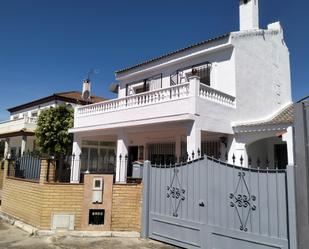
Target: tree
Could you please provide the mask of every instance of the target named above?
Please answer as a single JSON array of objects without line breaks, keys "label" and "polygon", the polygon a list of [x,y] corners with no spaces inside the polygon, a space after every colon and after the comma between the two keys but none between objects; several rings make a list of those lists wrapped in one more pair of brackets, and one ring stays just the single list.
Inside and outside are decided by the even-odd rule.
[{"label": "tree", "polygon": [[67,155],[71,152],[73,140],[73,135],[68,133],[68,129],[73,128],[73,108],[65,105],[60,105],[60,106],[42,111],[39,116],[37,124],[37,128],[35,132],[36,140],[38,146],[41,153],[46,153],[57,157],[61,155]]}]

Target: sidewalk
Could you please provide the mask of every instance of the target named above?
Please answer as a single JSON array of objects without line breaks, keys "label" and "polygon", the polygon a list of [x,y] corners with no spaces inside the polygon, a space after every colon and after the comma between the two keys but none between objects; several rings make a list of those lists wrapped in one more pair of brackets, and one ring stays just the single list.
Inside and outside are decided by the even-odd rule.
[{"label": "sidewalk", "polygon": [[136,238],[84,238],[74,237],[58,234],[54,236],[45,236],[39,237],[29,236],[29,234],[17,228],[6,223],[0,222],[0,248],[3,249],[9,248],[12,249],[90,249],[108,249],[112,248],[123,249],[171,249],[176,247],[169,246],[155,241],[138,239]]}]

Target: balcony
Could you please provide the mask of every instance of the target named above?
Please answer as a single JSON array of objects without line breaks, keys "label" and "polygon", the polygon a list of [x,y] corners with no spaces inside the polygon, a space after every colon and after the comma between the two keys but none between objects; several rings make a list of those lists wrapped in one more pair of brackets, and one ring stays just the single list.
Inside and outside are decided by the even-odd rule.
[{"label": "balcony", "polygon": [[37,118],[35,117],[25,117],[25,118],[13,120],[5,121],[0,123],[0,135],[8,134],[22,131],[33,132],[34,132],[36,128]]},{"label": "balcony", "polygon": [[163,122],[168,119],[174,121],[187,119],[191,119],[196,113],[196,105],[199,105],[200,101],[207,102],[206,104],[214,103],[214,105],[219,105],[223,107],[235,108],[235,97],[231,96],[227,94],[212,88],[200,82],[197,77],[193,77],[196,81],[189,79],[191,81],[169,87],[125,97],[76,108],[75,111],[75,120],[74,129],[85,127],[101,126],[101,128],[114,128],[120,125],[120,123],[127,123],[122,126],[129,126],[128,122],[135,122],[136,125],[150,120],[150,122]]}]

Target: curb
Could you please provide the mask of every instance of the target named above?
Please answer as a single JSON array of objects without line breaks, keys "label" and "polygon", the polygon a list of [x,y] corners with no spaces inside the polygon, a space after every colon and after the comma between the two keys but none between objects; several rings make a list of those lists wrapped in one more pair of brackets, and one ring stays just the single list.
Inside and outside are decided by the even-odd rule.
[{"label": "curb", "polygon": [[140,233],[138,232],[131,232],[109,231],[66,231],[44,230],[40,230],[30,225],[16,219],[2,212],[0,212],[0,220],[1,220],[26,232],[30,235],[34,235],[40,237],[57,235],[62,234],[64,234],[68,236],[77,237],[89,238],[102,237],[108,237],[129,238],[140,238]]},{"label": "curb", "polygon": [[2,220],[7,223],[20,229],[26,232],[30,235],[35,235],[37,232],[39,230],[34,227],[21,221],[17,220],[2,212],[0,212],[0,220]]},{"label": "curb", "polygon": [[73,237],[82,237],[86,238],[99,237],[110,237],[129,238],[140,238],[140,233],[136,232],[123,232],[105,231],[70,231],[72,232],[68,232],[67,234]]}]

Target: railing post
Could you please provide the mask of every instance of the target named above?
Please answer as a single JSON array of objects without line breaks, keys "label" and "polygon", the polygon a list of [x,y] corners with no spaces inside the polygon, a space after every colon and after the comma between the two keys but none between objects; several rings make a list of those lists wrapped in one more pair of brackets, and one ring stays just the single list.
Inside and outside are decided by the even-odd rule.
[{"label": "railing post", "polygon": [[81,151],[82,139],[77,135],[79,134],[74,134],[74,137],[73,148],[72,152],[74,156],[72,156],[71,165],[71,177],[70,182],[73,183],[79,183],[80,179],[80,173],[81,167],[80,169],[81,159]]},{"label": "railing post", "polygon": [[3,185],[4,183],[6,178],[7,178],[9,171],[9,160],[7,159],[5,159],[4,162],[3,177]]},{"label": "railing post", "polygon": [[297,236],[297,228],[296,203],[295,182],[295,169],[298,167],[293,165],[288,165],[287,168],[287,177],[286,177],[288,206],[288,221],[289,229],[288,227],[289,233],[289,241],[290,249],[298,249]]},{"label": "railing post", "polygon": [[144,162],[143,171],[143,176],[142,180],[143,184],[143,189],[142,208],[142,221],[141,238],[148,238],[149,236],[149,214],[150,210],[149,205],[150,185],[150,175],[151,165],[150,161],[146,161]]},{"label": "railing post", "polygon": [[197,104],[199,94],[200,86],[200,77],[195,75],[192,76],[188,78],[189,82],[189,95],[191,99],[190,103],[191,105],[192,114],[197,114],[199,113],[198,108],[198,102]]},{"label": "railing post", "polygon": [[41,163],[40,168],[40,173],[39,184],[43,185],[46,181],[47,177],[48,160],[44,159],[42,159],[40,163]]}]

